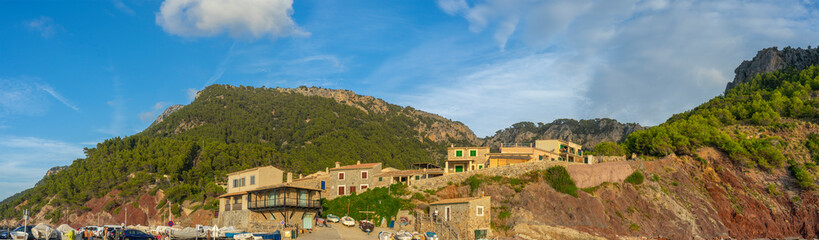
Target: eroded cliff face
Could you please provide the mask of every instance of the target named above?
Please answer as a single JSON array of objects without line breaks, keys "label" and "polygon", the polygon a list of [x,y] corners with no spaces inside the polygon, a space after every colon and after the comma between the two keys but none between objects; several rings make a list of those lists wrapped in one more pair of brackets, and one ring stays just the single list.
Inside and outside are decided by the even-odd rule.
[{"label": "eroded cliff face", "polygon": [[726,87],[726,91],[732,88],[738,84],[748,82],[754,76],[760,73],[766,73],[786,68],[791,66],[801,70],[809,66],[819,64],[819,48],[810,48],[806,49],[786,47],[780,51],[775,47],[761,49],[752,60],[743,61],[735,70],[735,77],[733,81],[728,83]]},{"label": "eroded cliff face", "polygon": [[559,119],[547,124],[526,122],[517,123],[510,127],[499,131],[493,136],[485,138],[483,145],[498,148],[504,143],[525,143],[540,139],[559,139],[571,141],[580,144],[586,149],[590,149],[602,141],[619,142],[623,141],[631,132],[645,129],[637,123],[621,123],[613,119],[600,118],[598,119],[579,120],[567,119]]}]

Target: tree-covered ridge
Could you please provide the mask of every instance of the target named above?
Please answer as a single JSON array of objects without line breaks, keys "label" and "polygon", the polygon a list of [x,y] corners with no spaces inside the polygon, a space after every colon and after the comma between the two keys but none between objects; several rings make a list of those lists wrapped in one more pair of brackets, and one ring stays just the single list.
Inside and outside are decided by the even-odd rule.
[{"label": "tree-covered ridge", "polygon": [[109,139],[90,149],[85,149],[86,158],[75,160],[68,168],[43,179],[42,183],[0,203],[0,219],[18,218],[22,210],[31,208],[34,214],[48,204],[54,208],[47,215],[49,219],[56,220],[70,214],[88,211],[84,204],[92,198],[99,198],[116,189],[123,200],[108,203],[105,208],[111,210],[144,193],[162,189],[167,199],[176,204],[189,200],[215,207],[214,197],[225,191],[216,184],[224,182],[227,173],[259,166],[272,165],[287,171],[306,174],[332,167],[336,161],[348,164],[357,162],[383,162],[386,166],[405,168],[416,162],[436,162],[444,154],[446,143],[420,138],[423,134],[414,128],[426,120],[433,124],[439,119],[427,118],[412,118],[406,113],[417,110],[389,104],[386,112],[375,113],[339,103],[329,98],[277,91],[265,88],[239,87],[213,85],[202,91],[195,101],[173,113],[164,120],[133,136]]},{"label": "tree-covered ridge", "polygon": [[714,146],[726,152],[737,162],[767,170],[781,167],[788,161],[782,151],[784,143],[776,137],[756,136],[748,136],[738,131],[728,131],[727,126],[747,125],[773,129],[786,129],[794,126],[789,123],[783,123],[783,118],[815,121],[817,117],[816,107],[819,107],[819,102],[811,96],[819,89],[819,67],[813,66],[803,70],[787,69],[755,76],[750,82],[738,85],[731,89],[723,96],[716,97],[692,110],[674,116],[661,125],[631,134],[626,140],[625,145],[628,151],[645,155],[662,156],[673,153],[680,155],[692,155],[695,148],[703,146]]}]

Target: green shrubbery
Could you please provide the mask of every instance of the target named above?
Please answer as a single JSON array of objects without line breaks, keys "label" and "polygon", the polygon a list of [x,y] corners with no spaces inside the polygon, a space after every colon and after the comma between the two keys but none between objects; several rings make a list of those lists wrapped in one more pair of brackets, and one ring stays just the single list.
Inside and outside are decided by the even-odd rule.
[{"label": "green shrubbery", "polygon": [[554,166],[547,169],[543,174],[544,180],[554,189],[559,192],[568,194],[575,197],[578,197],[577,191],[578,189],[574,182],[567,171],[563,166]]},{"label": "green shrubbery", "polygon": [[626,155],[626,150],[623,146],[619,145],[616,143],[607,141],[603,141],[595,146],[592,155],[599,156],[622,156]]},{"label": "green shrubbery", "polygon": [[644,175],[639,171],[634,171],[632,174],[627,177],[624,181],[625,183],[629,183],[634,185],[638,185],[643,183],[644,181]]},{"label": "green shrubbery", "polygon": [[[322,205],[324,209],[323,214],[333,214],[340,217],[346,215],[358,220],[364,219],[366,215],[378,226],[381,222],[381,218],[386,218],[387,221],[394,220],[393,217],[397,214],[400,209],[406,209],[410,208],[409,201],[399,197],[394,193],[407,191],[405,185],[399,184],[394,184],[392,190],[383,187],[371,189],[362,193],[338,197],[332,200],[322,199]],[[374,211],[376,214],[369,214],[361,213],[361,211]]]},{"label": "green shrubbery", "polygon": [[806,190],[810,190],[816,188],[815,183],[813,178],[811,174],[807,172],[802,164],[799,164],[792,160],[788,162],[791,164],[790,170],[793,175],[797,180],[797,185],[801,188]]}]

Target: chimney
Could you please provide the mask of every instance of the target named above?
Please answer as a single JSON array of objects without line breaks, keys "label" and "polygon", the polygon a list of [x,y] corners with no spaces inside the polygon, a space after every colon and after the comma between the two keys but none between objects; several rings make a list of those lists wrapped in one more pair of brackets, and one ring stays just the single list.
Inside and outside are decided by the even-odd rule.
[{"label": "chimney", "polygon": [[335,162],[335,166],[336,168],[340,167],[340,163],[339,162]]},{"label": "chimney", "polygon": [[293,178],[292,180],[293,177],[292,172],[288,172],[287,174],[286,181],[288,183],[292,182]]},{"label": "chimney", "polygon": [[357,162],[356,164],[358,165],[361,164],[360,160],[358,161]]},{"label": "chimney", "polygon": [[329,168],[326,167],[325,170],[326,173],[329,173]]},{"label": "chimney", "polygon": [[302,173],[301,175],[300,173],[298,179],[302,179],[303,177]]}]

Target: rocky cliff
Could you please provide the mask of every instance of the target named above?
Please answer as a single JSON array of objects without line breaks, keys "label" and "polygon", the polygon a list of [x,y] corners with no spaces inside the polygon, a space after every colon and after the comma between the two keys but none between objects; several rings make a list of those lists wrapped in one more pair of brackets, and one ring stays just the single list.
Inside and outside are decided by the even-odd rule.
[{"label": "rocky cliff", "polygon": [[780,51],[775,47],[761,49],[751,61],[743,61],[735,70],[735,77],[733,81],[728,83],[726,87],[726,91],[732,88],[738,84],[748,82],[750,78],[760,73],[770,72],[789,67],[794,67],[800,70],[812,65],[819,64],[819,48],[814,48],[808,47],[807,49],[786,47]]},{"label": "rocky cliff", "polygon": [[613,119],[603,118],[585,120],[559,119],[547,124],[540,123],[524,122],[517,123],[508,128],[497,131],[495,135],[485,139],[483,146],[499,147],[504,143],[519,143],[532,142],[539,139],[561,139],[571,141],[583,145],[584,148],[590,149],[602,141],[620,142],[626,138],[632,132],[645,129],[637,123],[621,123]]},{"label": "rocky cliff", "polygon": [[152,126],[163,121],[169,116],[183,107],[185,106],[183,105],[172,105],[167,108],[166,109],[163,113],[159,115],[156,119],[151,125]]}]

